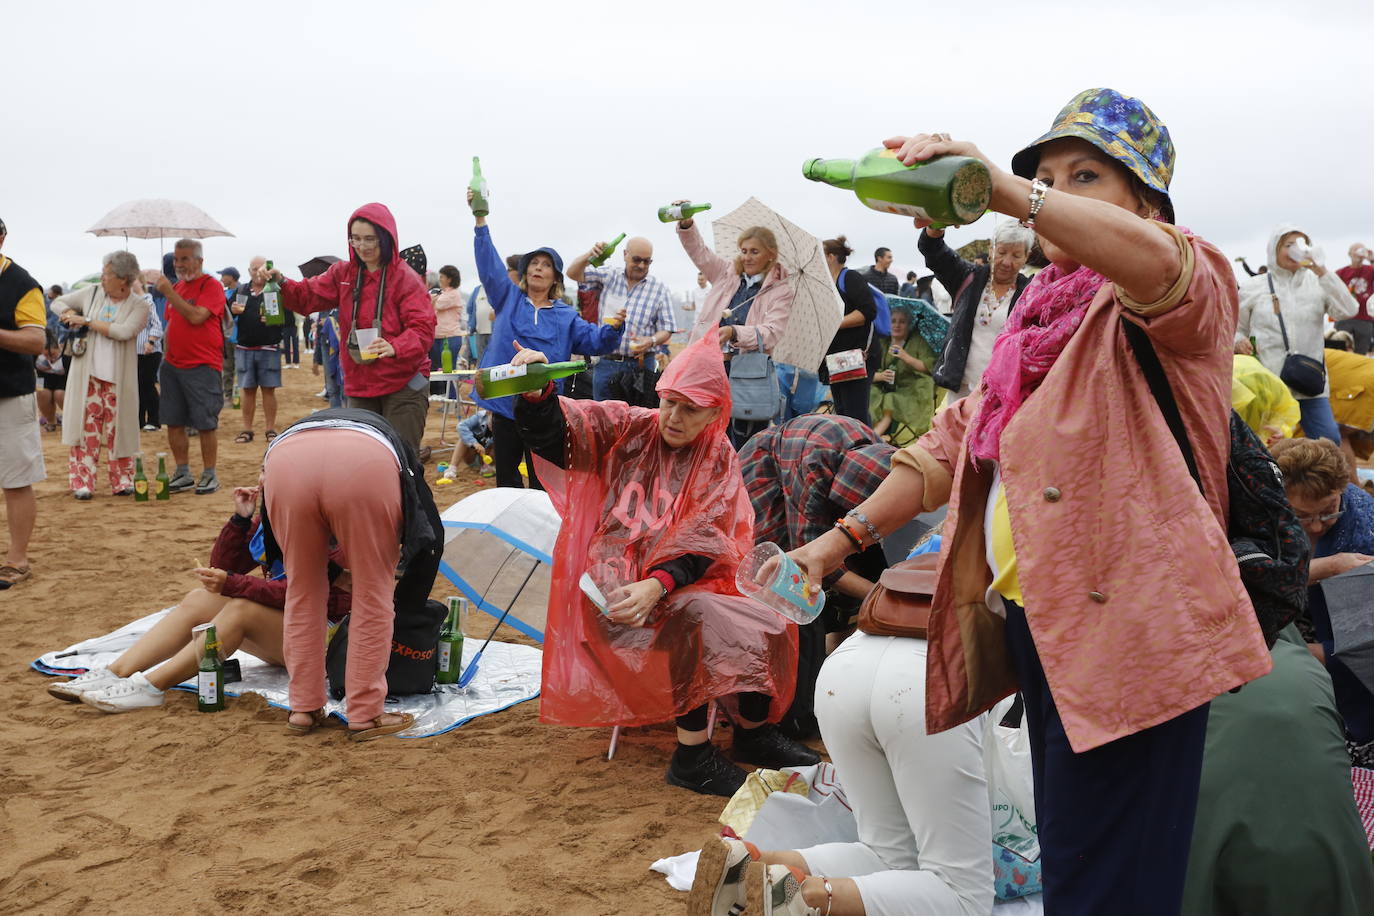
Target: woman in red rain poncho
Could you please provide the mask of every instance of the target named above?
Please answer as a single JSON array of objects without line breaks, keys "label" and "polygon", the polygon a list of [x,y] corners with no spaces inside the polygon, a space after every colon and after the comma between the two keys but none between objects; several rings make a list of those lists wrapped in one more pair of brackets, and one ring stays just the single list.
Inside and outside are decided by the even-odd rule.
[{"label": "woman in red rain poncho", "polygon": [[[654,724],[676,717],[679,743],[668,768],[667,782],[707,794],[732,795],[746,775],[706,739],[707,704],[715,698],[738,698],[732,757],[766,767],[811,765],[820,759],[812,750],[785,737],[773,723],[787,710],[795,684],[797,642],[796,627],[759,603],[740,596],[734,585],[735,570],[752,543],[752,512],[736,457],[725,433],[730,414],[729,384],[714,336],[687,347],[669,366],[657,386],[660,409],[553,397],[552,387],[517,399],[515,419],[540,464],[539,474],[563,520],[556,546],[543,667],[542,719],[555,724],[589,726]],[[538,350],[518,350],[515,364],[548,361]],[[604,613],[587,595],[599,591],[607,603]]]}]

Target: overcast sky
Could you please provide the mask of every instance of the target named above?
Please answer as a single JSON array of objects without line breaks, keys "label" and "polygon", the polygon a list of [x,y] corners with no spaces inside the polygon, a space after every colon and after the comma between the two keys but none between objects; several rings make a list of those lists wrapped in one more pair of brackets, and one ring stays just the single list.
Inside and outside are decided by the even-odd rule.
[{"label": "overcast sky", "polygon": [[[10,229],[5,251],[47,285],[98,271],[100,257],[124,242],[84,234],[104,213],[130,198],[165,197],[194,201],[237,236],[205,241],[207,271],[237,265],[260,253],[291,266],[319,254],[345,255],[345,218],[361,202],[380,200],[397,216],[401,245],[423,243],[432,268],[454,262],[473,285],[472,222],[463,200],[472,155],[480,155],[491,189],[493,239],[503,254],[551,244],[567,258],[622,231],[647,236],[657,245],[653,271],[680,291],[696,275],[656,208],[680,196],[728,211],[752,194],[822,238],[845,232],[857,251],[849,266],[865,267],[879,244],[894,248],[897,272],[921,268],[909,220],[866,210],[851,193],[804,181],[799,167],[808,156],[854,157],[892,134],[942,130],[973,141],[1000,164],[1046,129],[1060,106],[1083,88],[1106,85],[1143,98],[1169,126],[1179,154],[1172,190],[1180,222],[1257,266],[1271,224],[1291,219],[1306,227],[1338,267],[1351,240],[1374,242],[1374,74],[1374,10],[1368,2],[1126,4],[818,2],[563,3],[313,2],[160,3],[6,3],[0,213]],[[949,235],[955,245],[991,234],[992,216]],[[154,265],[159,242],[132,240],[129,248]]]}]

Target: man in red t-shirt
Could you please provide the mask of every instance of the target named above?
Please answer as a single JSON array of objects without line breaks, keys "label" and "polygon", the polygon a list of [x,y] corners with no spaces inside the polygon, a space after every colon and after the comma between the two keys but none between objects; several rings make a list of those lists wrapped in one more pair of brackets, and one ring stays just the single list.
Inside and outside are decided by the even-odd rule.
[{"label": "man in red t-shirt", "polygon": [[[222,388],[224,291],[219,281],[203,272],[203,254],[201,241],[181,238],[174,246],[174,267],[179,281],[174,285],[160,276],[156,290],[167,298],[164,358],[160,371],[161,418],[167,425],[169,447],[177,464],[168,487],[174,492],[194,488],[197,494],[214,493],[219,486],[216,474],[218,416],[223,404]],[[190,476],[187,426],[198,430],[203,466],[199,479]]]},{"label": "man in red t-shirt", "polygon": [[1368,301],[1374,290],[1374,256],[1363,243],[1354,243],[1349,250],[1350,264],[1335,271],[1359,304],[1359,310],[1355,317],[1335,322],[1337,329],[1348,331],[1354,336],[1356,353],[1368,355],[1374,342],[1374,317],[1369,314]]}]

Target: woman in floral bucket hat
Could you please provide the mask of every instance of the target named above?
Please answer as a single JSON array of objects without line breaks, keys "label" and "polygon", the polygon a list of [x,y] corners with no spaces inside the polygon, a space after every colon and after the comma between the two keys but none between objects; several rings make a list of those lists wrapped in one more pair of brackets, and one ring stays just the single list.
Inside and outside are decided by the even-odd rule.
[{"label": "woman in floral bucket hat", "polygon": [[[929,433],[895,455],[891,474],[876,493],[837,528],[793,553],[817,581],[847,555],[948,501],[949,511],[929,632],[925,701],[928,730],[940,732],[985,713],[997,700],[1020,688],[1027,702],[1047,913],[1179,913],[1195,813],[1210,699],[1269,672],[1272,663],[1225,534],[1232,336],[1237,322],[1237,288],[1227,259],[1214,245],[1173,224],[1174,208],[1168,192],[1175,156],[1168,130],[1144,103],[1109,89],[1091,89],[1068,102],[1049,131],[1013,157],[1011,172],[1000,168],[973,144],[933,132],[886,140],[907,165],[948,154],[979,157],[992,171],[992,208],[1033,228],[1050,265],[1027,287],[999,339],[978,390],[937,416]],[[1128,329],[1149,342],[1171,385],[1201,475],[1198,489],[1152,395],[1128,337]]]}]

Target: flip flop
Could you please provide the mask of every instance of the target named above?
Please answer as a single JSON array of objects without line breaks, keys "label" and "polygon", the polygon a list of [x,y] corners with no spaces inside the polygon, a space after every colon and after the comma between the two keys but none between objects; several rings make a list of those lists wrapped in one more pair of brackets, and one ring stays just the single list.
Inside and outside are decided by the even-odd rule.
[{"label": "flip flop", "polygon": [[268,429],[265,433],[265,439],[270,442],[277,437],[278,433],[275,429]]},{"label": "flip flop", "polygon": [[245,430],[235,436],[234,442],[242,444],[250,443],[253,441],[254,435],[253,431]]},{"label": "flip flop", "polygon": [[0,589],[7,589],[32,577],[31,566],[17,567],[3,564],[0,568]]},{"label": "flip flop", "polygon": [[364,742],[403,731],[413,726],[415,722],[415,716],[409,713],[399,714],[400,721],[387,724],[377,724],[381,718],[371,720],[374,724],[369,728],[349,731],[349,740],[357,742]]},{"label": "flip flop", "polygon": [[323,725],[327,718],[323,708],[307,712],[311,719],[310,723],[306,725],[291,723],[289,717],[301,711],[291,711],[288,715],[285,733],[290,736],[298,737],[310,734],[315,728]]}]

